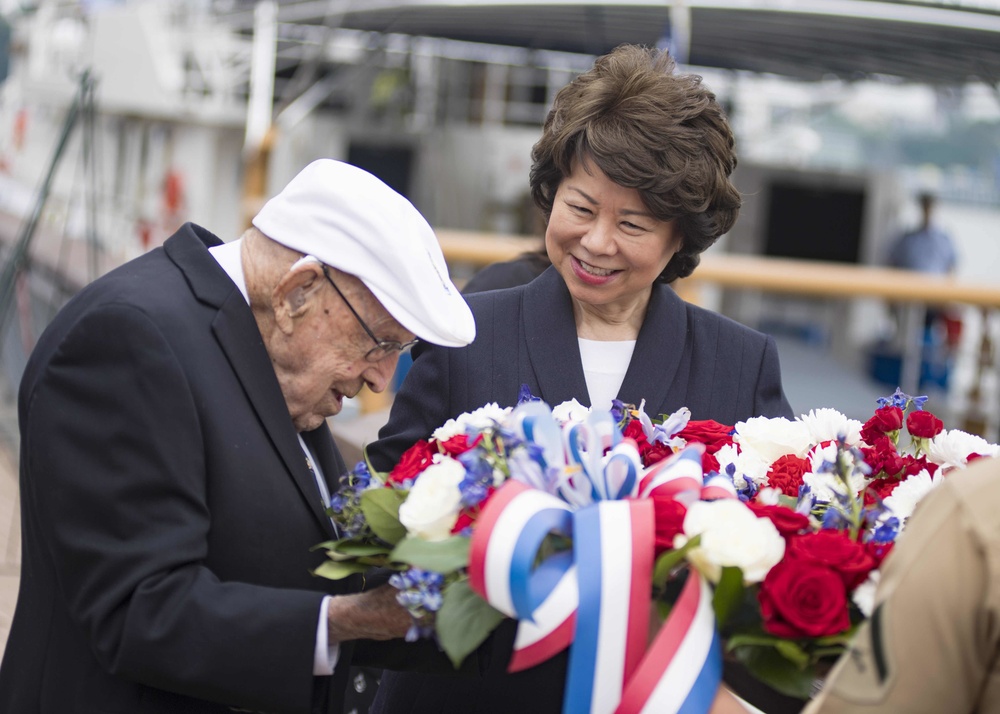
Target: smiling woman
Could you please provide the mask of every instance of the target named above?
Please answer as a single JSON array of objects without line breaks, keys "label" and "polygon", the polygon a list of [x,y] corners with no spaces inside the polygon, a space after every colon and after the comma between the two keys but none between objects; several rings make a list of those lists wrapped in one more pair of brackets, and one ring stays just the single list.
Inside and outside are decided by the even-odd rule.
[{"label": "smiling woman", "polygon": [[[485,404],[515,405],[522,385],[551,405],[576,400],[595,409],[609,408],[613,397],[636,405],[644,400],[648,414],[670,414],[687,405],[693,418],[731,424],[756,416],[792,416],[782,389],[776,347],[768,337],[718,315],[683,302],[668,285],[672,280],[692,274],[701,253],[734,224],[741,200],[729,177],[736,165],[733,135],[720,105],[697,76],[674,74],[674,62],[665,52],[623,45],[559,92],[532,154],[531,195],[547,219],[545,246],[552,266],[527,285],[467,295],[477,323],[477,337],[470,346],[450,351],[420,344],[379,440],[367,450],[374,467],[388,470],[406,449],[449,419]],[[565,653],[517,674],[507,673],[515,630],[513,621],[504,623],[478,651],[480,679],[445,679],[408,673],[386,673],[373,712],[556,712],[562,710],[567,661]],[[800,701],[785,708],[768,693],[763,708],[769,712],[798,711]]]}]

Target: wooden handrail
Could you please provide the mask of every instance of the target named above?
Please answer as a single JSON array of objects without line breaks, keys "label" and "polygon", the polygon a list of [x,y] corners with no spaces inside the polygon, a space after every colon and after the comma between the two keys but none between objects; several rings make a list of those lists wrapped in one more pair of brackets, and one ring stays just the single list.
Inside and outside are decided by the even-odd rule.
[{"label": "wooden handrail", "polygon": [[[914,302],[932,305],[959,303],[992,308],[1000,308],[1000,284],[964,281],[948,276],[935,276],[917,272],[876,266],[845,264],[714,252],[710,250],[703,255],[701,263],[690,277],[681,281],[677,287],[685,293],[692,284],[709,283],[732,288],[755,289],[769,292],[837,298],[873,297],[900,302]],[[436,231],[446,258],[451,261],[468,263],[478,266],[513,258],[540,245],[540,239],[533,237],[501,236],[493,234],[440,229]]]}]

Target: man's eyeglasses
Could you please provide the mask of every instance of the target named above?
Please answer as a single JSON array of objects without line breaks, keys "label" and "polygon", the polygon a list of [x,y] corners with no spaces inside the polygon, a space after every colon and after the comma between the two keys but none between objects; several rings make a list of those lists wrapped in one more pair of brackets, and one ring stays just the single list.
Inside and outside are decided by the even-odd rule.
[{"label": "man's eyeglasses", "polygon": [[396,341],[379,339],[367,325],[329,275],[325,263],[322,268],[325,277],[337,293],[343,300],[360,325],[376,345],[365,354],[365,360],[369,362],[377,362],[391,355],[406,353],[420,341],[414,340],[403,343]]}]

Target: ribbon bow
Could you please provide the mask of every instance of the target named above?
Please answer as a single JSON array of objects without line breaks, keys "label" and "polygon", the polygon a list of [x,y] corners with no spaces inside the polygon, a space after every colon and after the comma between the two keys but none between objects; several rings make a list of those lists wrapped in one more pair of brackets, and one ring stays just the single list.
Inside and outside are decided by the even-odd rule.
[{"label": "ribbon bow", "polygon": [[[691,448],[644,473],[635,443],[623,438],[609,413],[592,412],[584,422],[560,427],[542,402],[522,403],[513,414],[520,435],[540,448],[547,472],[540,485],[536,473],[521,481],[517,473],[487,502],[472,537],[469,572],[471,587],[499,611],[520,620],[509,670],[518,671],[538,664],[570,646],[563,713],[708,712],[721,676],[721,649],[711,606],[711,587],[699,577],[690,576],[670,618],[647,649],[655,526],[651,495],[694,499],[726,490],[721,484],[702,487],[700,448]],[[544,542],[550,533],[572,538],[573,549],[546,556],[537,566]]]}]

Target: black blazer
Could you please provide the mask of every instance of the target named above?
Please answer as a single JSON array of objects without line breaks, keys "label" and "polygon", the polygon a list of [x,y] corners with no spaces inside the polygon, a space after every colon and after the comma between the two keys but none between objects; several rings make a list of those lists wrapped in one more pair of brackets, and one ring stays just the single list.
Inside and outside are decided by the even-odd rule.
[{"label": "black blazer", "polygon": [[[322,595],[350,587],[314,577],[309,572],[325,557],[309,548],[333,536],[252,313],[238,290],[206,249],[219,239],[188,223],[163,246],[113,271],[81,292],[62,310],[42,336],[25,370],[19,397],[23,564],[18,602],[0,674],[0,712],[41,714],[75,712],[228,712],[230,707],[275,712],[338,712],[353,647],[345,642],[334,677],[313,677],[313,653]],[[346,469],[326,426],[304,435],[330,482]]]},{"label": "black blazer", "polygon": [[[477,337],[470,346],[453,350],[421,344],[413,365],[395,399],[388,423],[368,452],[373,464],[382,471],[391,467],[405,449],[453,417],[496,400],[501,406],[515,405],[521,383],[552,406],[572,398],[589,405],[569,292],[557,271],[551,267],[527,285],[465,296],[476,317]],[[656,283],[618,399],[638,405],[645,398],[647,414],[654,416],[688,406],[694,419],[712,419],[728,425],[755,416],[793,416],[781,386],[777,351],[773,339],[710,311],[683,302],[668,285]],[[506,672],[515,634],[515,623],[507,619],[477,653],[482,676],[474,679],[386,671],[372,713],[387,714],[507,714],[511,712],[561,712],[567,662],[565,652],[531,669],[511,675]],[[754,700],[772,702],[771,691]],[[799,702],[783,710],[797,712]]]}]

